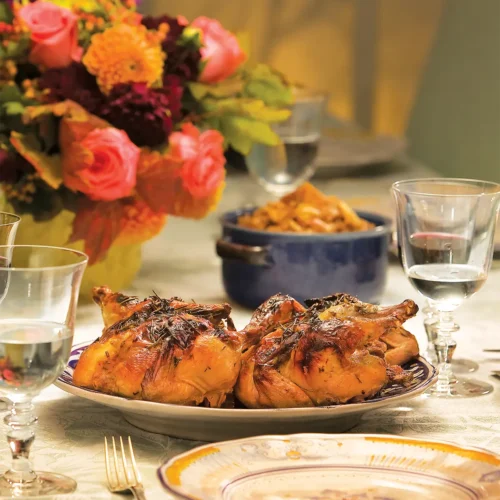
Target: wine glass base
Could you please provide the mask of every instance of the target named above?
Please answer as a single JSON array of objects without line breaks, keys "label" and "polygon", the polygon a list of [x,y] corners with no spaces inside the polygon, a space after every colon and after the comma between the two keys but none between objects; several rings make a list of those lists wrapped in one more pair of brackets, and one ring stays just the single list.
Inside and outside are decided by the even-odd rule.
[{"label": "wine glass base", "polygon": [[494,388],[491,384],[476,380],[459,378],[454,384],[450,385],[448,389],[439,388],[439,384],[436,384],[425,393],[430,397],[451,398],[470,398],[485,395],[493,392]]},{"label": "wine glass base", "polygon": [[[459,359],[453,359],[451,363],[453,372],[460,375],[465,374],[473,373],[479,369],[479,364],[474,361],[464,358]],[[437,366],[438,363],[434,348],[429,348],[424,354],[424,356],[429,362],[435,366]]]},{"label": "wine glass base", "polygon": [[4,477],[0,477],[0,497],[22,498],[29,497],[49,496],[73,493],[77,487],[77,483],[69,477],[63,475],[47,472],[37,472],[37,478],[34,482],[19,484],[13,484]]},{"label": "wine glass base", "polygon": [[455,373],[459,374],[463,374],[475,372],[479,369],[479,364],[471,360],[467,359],[453,359],[451,365],[452,363],[452,368]]}]

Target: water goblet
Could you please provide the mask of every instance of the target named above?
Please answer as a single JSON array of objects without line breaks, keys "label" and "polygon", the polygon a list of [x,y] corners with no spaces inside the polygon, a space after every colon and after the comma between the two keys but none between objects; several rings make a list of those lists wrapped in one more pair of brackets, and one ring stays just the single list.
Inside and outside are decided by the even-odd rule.
[{"label": "water goblet", "polygon": [[290,109],[291,113],[287,120],[272,127],[282,141],[278,146],[270,146],[258,143],[254,145],[246,159],[246,164],[251,175],[268,192],[277,197],[293,192],[296,188],[311,177],[315,170],[315,160],[318,152],[327,98],[325,94],[302,89],[294,89],[294,102]]},{"label": "water goblet", "polygon": [[[425,316],[424,325],[428,340],[428,346],[426,356],[431,363],[437,361],[434,344],[437,337],[436,327],[437,317],[437,312],[431,300],[427,300],[425,306],[422,310]],[[451,362],[453,371],[456,374],[472,373],[479,369],[479,364],[472,360],[465,358],[458,358],[453,357]],[[459,329],[458,325],[455,326]]]},{"label": "water goblet", "polygon": [[435,345],[438,362],[438,380],[431,390],[431,395],[443,397],[471,397],[489,393],[494,389],[489,383],[466,379],[457,379],[453,374],[451,360],[456,344],[452,336],[459,328],[453,318],[453,311],[466,299],[478,291],[486,280],[492,262],[494,233],[500,202],[500,184],[476,180],[436,178],[411,180],[396,182],[392,188],[396,204],[398,221],[397,227],[403,267],[413,286],[425,297],[431,300],[436,310],[436,320],[433,325],[437,335]]},{"label": "water goblet", "polygon": [[424,315],[424,328],[426,333],[427,339],[427,347],[426,351],[425,356],[428,361],[432,363],[437,363],[437,357],[435,349],[435,342],[437,338],[437,333],[435,328],[435,324],[437,320],[437,312],[430,300],[426,300],[426,305],[422,308],[422,312]]},{"label": "water goblet", "polygon": [[[18,226],[21,219],[16,215],[5,212],[0,212],[0,245],[13,245]],[[3,280],[9,277],[0,275],[0,304],[7,286],[7,282]],[[4,400],[0,399],[0,411],[4,411],[7,409],[7,405]]]},{"label": "water goblet", "polygon": [[[0,245],[13,245],[18,226],[21,219],[16,215],[10,213],[4,212],[0,212]],[[6,288],[6,284],[0,278],[0,304],[3,297],[3,294]]]},{"label": "water goblet", "polygon": [[[431,364],[437,364],[437,356],[435,346],[435,342],[437,338],[436,324],[437,322],[437,311],[433,302],[429,299],[427,299],[425,305],[421,310],[424,316],[424,327],[427,338],[427,347],[424,356]],[[449,351],[448,355],[451,360],[452,368],[453,372],[461,374],[465,373],[469,373],[479,370],[479,364],[466,358],[457,359],[453,358],[453,352]],[[394,240],[397,245],[399,262],[402,268],[403,266],[401,251],[401,246],[397,241],[397,235],[394,235]],[[452,376],[450,380],[451,383],[456,383],[456,377]],[[455,325],[458,332],[459,326]],[[426,239],[421,239],[420,243],[425,240]]]},{"label": "water goblet", "polygon": [[76,481],[60,474],[34,471],[29,459],[30,448],[35,438],[36,418],[32,401],[42,390],[54,382],[64,368],[69,358],[72,344],[77,303],[81,280],[87,263],[87,256],[83,253],[69,249],[41,246],[16,245],[12,246],[0,246],[0,280],[7,284],[0,308],[0,395],[10,400],[9,412],[5,418],[7,440],[12,453],[11,468],[0,477],[0,496],[15,497],[29,497],[70,493],[76,489]]},{"label": "water goblet", "polygon": [[0,245],[13,245],[15,237],[18,226],[21,219],[19,216],[10,213],[4,212],[0,212]]}]

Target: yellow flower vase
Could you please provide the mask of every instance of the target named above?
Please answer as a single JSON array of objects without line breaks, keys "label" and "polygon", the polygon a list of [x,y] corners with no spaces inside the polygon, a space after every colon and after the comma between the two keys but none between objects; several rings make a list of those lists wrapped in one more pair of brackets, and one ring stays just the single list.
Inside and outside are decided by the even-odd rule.
[{"label": "yellow flower vase", "polygon": [[[87,268],[82,283],[80,293],[80,301],[91,302],[91,294],[93,286],[106,285],[114,290],[121,291],[129,286],[137,274],[141,266],[141,244],[132,245],[113,245],[109,251],[105,259]],[[68,211],[64,211],[49,221],[43,222],[35,222],[29,214],[22,214],[16,237],[15,244],[32,244],[65,247],[83,251],[83,241],[69,244],[68,240],[71,233],[74,214]]]}]

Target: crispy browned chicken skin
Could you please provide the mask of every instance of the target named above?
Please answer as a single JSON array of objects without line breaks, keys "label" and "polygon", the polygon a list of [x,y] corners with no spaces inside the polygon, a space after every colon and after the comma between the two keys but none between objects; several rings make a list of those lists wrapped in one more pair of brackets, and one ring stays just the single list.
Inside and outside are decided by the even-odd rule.
[{"label": "crispy browned chicken skin", "polygon": [[[418,354],[418,347],[414,338],[398,333],[404,321],[416,314],[418,307],[410,300],[393,307],[383,308],[363,303],[352,297],[342,293],[333,296],[308,302],[309,309],[305,309],[290,297],[279,295],[272,297],[260,306],[243,332],[245,349],[242,358],[242,367],[234,393],[244,405],[250,408],[313,406],[342,403],[367,399],[375,395],[392,379],[404,382],[408,375],[397,366],[392,366],[392,358],[405,362]],[[391,331],[391,347],[383,339]],[[389,354],[390,364],[386,358],[391,351],[398,352],[396,356]]]},{"label": "crispy browned chicken skin", "polygon": [[416,315],[418,307],[412,300],[406,300],[397,306],[382,307],[359,301],[356,297],[346,294],[340,293],[321,299],[312,299],[307,301],[307,305],[321,311],[320,317],[324,319],[331,317],[342,319],[351,319],[356,318],[362,322],[379,322],[384,319],[390,318],[394,319],[394,324],[388,327],[379,338],[383,345],[386,360],[389,365],[402,365],[419,355],[419,347],[415,337],[400,326],[406,321]]},{"label": "crispy browned chicken skin", "polygon": [[238,334],[230,318],[231,307],[227,304],[205,305],[185,302],[178,298],[162,299],[155,295],[143,300],[114,292],[105,287],[94,288],[94,300],[101,308],[105,326],[102,336],[83,353],[73,374],[76,385],[131,398],[176,404],[220,407],[233,390],[240,401],[249,408],[269,408],[311,406],[359,401],[375,396],[390,380],[405,384],[409,375],[399,366],[418,354],[418,346],[413,336],[402,328],[403,322],[417,313],[417,306],[411,301],[385,308],[363,303],[345,293],[308,301],[306,308],[289,296],[279,294],[272,297],[256,310],[246,328]]},{"label": "crispy browned chicken skin", "polygon": [[72,378],[76,385],[130,398],[186,405],[205,404],[212,407],[220,407],[232,391],[240,370],[241,341],[229,317],[230,306],[226,304],[211,306],[183,302],[179,299],[168,300],[153,296],[143,301],[115,293],[108,289],[101,287],[94,290],[94,300],[100,304],[106,326],[101,337],[88,347],[81,356]]},{"label": "crispy browned chicken skin", "polygon": [[93,296],[94,302],[100,306],[105,326],[108,327],[119,321],[127,318],[136,312],[140,312],[144,315],[154,313],[160,304],[161,307],[160,314],[179,313],[189,313],[199,317],[203,317],[207,319],[215,326],[219,325],[223,320],[227,323],[231,330],[235,330],[234,325],[230,317],[231,307],[228,303],[221,304],[207,305],[199,304],[192,302],[185,302],[181,299],[176,297],[169,299],[160,299],[158,296],[154,295],[141,301],[138,297],[125,295],[121,293],[116,293],[107,287],[102,286],[93,288]]}]

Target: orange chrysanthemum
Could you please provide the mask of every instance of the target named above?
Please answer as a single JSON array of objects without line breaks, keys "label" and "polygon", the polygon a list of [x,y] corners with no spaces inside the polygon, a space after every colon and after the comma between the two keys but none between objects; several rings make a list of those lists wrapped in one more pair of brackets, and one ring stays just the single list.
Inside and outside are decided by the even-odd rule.
[{"label": "orange chrysanthemum", "polygon": [[121,220],[121,229],[116,241],[117,244],[133,244],[142,243],[154,237],[161,231],[165,224],[167,216],[165,214],[153,212],[144,201],[137,198],[127,204],[124,208]]},{"label": "orange chrysanthemum", "polygon": [[125,83],[144,82],[150,85],[161,78],[162,74],[165,55],[157,39],[150,37],[144,26],[133,26],[122,24],[110,28],[102,33],[93,35],[89,49],[83,58],[83,62],[90,73],[96,76],[98,83],[103,92],[109,92],[115,84]]}]

